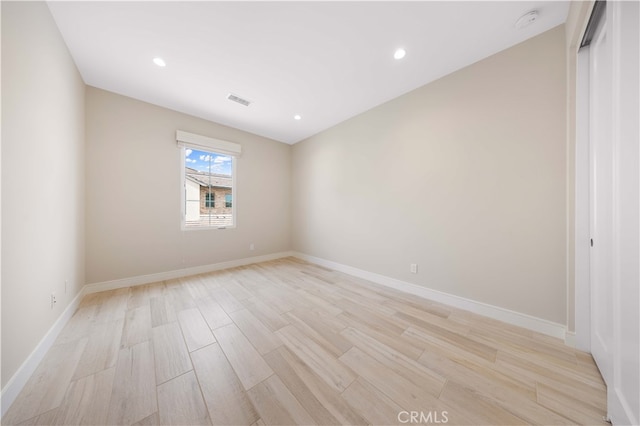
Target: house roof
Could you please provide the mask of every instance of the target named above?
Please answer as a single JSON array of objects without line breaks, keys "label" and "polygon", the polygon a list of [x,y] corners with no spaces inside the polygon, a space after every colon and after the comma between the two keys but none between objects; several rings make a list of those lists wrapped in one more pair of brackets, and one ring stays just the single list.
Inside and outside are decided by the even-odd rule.
[{"label": "house roof", "polygon": [[198,171],[194,169],[187,167],[186,170],[186,177],[187,179],[200,185],[201,186],[209,187],[213,187],[232,188],[232,179],[230,175],[218,174],[212,174],[205,172]]}]

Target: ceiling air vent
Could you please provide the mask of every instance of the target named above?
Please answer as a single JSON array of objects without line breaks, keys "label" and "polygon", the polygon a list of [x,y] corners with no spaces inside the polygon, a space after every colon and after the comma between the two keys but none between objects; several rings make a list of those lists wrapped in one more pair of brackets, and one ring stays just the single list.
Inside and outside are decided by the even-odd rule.
[{"label": "ceiling air vent", "polygon": [[227,94],[227,99],[245,106],[249,106],[252,102],[232,93]]}]

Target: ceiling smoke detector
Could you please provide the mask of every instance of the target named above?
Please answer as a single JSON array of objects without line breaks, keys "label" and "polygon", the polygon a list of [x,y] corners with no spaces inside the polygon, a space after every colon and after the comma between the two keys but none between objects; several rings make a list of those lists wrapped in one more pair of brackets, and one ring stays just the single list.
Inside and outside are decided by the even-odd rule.
[{"label": "ceiling smoke detector", "polygon": [[534,23],[538,18],[538,12],[537,10],[533,10],[529,12],[528,12],[522,16],[516,21],[515,26],[518,29],[522,29]]},{"label": "ceiling smoke detector", "polygon": [[227,94],[227,99],[234,102],[238,103],[244,106],[249,106],[252,102],[235,94],[231,93]]}]

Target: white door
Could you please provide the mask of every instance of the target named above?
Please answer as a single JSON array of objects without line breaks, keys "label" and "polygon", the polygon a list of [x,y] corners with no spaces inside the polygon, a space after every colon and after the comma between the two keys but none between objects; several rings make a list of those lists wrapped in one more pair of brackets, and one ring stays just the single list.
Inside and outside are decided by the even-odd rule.
[{"label": "white door", "polygon": [[601,21],[589,48],[590,68],[590,165],[590,206],[591,254],[590,258],[591,292],[591,339],[592,353],[607,384],[612,373],[611,358],[611,349],[613,332],[612,313],[612,293],[613,271],[612,257],[613,241],[613,162],[611,114],[612,99],[611,66],[611,49],[607,35],[606,15]]},{"label": "white door", "polygon": [[590,252],[590,337],[591,351],[607,385],[607,413],[613,424],[640,424],[640,28],[640,2],[606,2],[606,14],[601,20],[588,49],[589,97],[589,195],[590,237],[592,241]]}]

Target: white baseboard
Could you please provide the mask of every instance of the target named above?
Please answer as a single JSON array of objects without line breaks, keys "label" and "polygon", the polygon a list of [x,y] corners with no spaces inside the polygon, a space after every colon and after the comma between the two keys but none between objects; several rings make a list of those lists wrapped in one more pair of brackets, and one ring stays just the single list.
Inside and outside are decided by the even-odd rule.
[{"label": "white baseboard", "polygon": [[83,297],[86,293],[83,287],[65,309],[42,339],[16,372],[10,379],[2,390],[0,397],[0,420],[17,397],[48,351],[54,343],[58,335],[76,311]]},{"label": "white baseboard", "polygon": [[217,263],[163,272],[120,279],[88,284],[85,287],[85,294],[93,293],[123,288],[146,284],[210,272],[241,266],[273,260],[285,257],[293,256],[293,252],[280,252],[271,254],[240,259]]},{"label": "white baseboard", "polygon": [[576,348],[576,336],[575,332],[572,332],[567,330],[565,334],[564,340],[565,344],[566,345],[573,348]]},{"label": "white baseboard", "polygon": [[306,261],[367,280],[382,285],[427,299],[435,301],[518,326],[567,341],[567,333],[564,325],[507,309],[435,290],[385,276],[327,260],[307,255],[303,253],[294,252],[293,256]]}]

